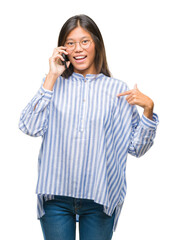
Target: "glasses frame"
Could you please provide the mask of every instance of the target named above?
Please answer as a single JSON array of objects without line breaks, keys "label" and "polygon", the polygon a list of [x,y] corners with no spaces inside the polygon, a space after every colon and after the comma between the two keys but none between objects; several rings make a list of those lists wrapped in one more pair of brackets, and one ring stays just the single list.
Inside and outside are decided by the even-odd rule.
[{"label": "glasses frame", "polygon": [[[79,44],[82,49],[88,49],[91,45],[91,44],[93,41],[94,40],[86,39],[90,41],[90,43],[88,47],[84,48],[81,46],[81,42],[85,40],[77,41],[73,41],[74,45],[74,48],[72,49],[68,48],[65,50],[71,51],[71,52],[75,50],[76,46],[76,43],[80,43]],[[65,45],[67,41],[66,41],[64,45],[64,46],[68,47]]]}]

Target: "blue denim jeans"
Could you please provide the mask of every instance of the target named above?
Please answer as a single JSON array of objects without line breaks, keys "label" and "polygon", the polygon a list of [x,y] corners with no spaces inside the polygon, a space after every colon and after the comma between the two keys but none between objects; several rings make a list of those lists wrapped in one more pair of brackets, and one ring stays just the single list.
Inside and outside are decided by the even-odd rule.
[{"label": "blue denim jeans", "polygon": [[79,216],[79,234],[80,240],[111,240],[113,233],[112,229],[113,229],[114,220],[115,214],[115,210],[112,216],[109,216],[103,212],[103,205],[98,204],[93,201],[94,200],[76,198],[63,196],[59,196],[55,195],[55,199],[53,200],[44,201],[44,206],[45,214],[40,218],[41,228],[42,226],[43,235],[45,240],[75,240],[76,234],[76,214],[80,215]]}]

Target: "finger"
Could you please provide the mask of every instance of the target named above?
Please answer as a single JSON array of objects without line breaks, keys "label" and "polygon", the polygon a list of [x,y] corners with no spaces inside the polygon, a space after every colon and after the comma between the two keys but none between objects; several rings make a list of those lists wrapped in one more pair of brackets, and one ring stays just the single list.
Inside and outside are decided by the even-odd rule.
[{"label": "finger", "polygon": [[58,54],[55,54],[54,57],[56,60],[59,59],[62,61],[66,61],[65,60],[62,55]]},{"label": "finger", "polygon": [[62,46],[54,48],[58,51],[62,51],[60,50],[65,51],[66,51],[67,47]]},{"label": "finger", "polygon": [[129,101],[133,100],[134,96],[133,98],[133,95],[128,95],[126,98],[127,101]]},{"label": "finger", "polygon": [[134,87],[134,89],[138,89],[137,86],[137,84],[135,84]]},{"label": "finger", "polygon": [[136,102],[135,98],[132,97],[128,99],[127,102],[131,105],[135,105],[136,103]]},{"label": "finger", "polygon": [[69,55],[67,54],[69,53],[63,50],[55,50],[53,54],[60,53],[62,56],[63,52],[65,55]]},{"label": "finger", "polygon": [[129,104],[134,105],[136,100],[134,96],[130,95],[132,96],[128,96],[126,99]]},{"label": "finger", "polygon": [[56,54],[51,57],[50,60],[54,61],[59,60],[64,61],[64,59],[61,55],[56,53]]},{"label": "finger", "polygon": [[136,105],[134,101],[129,101],[128,103],[131,105]]},{"label": "finger", "polygon": [[117,97],[123,96],[131,94],[132,91],[130,90],[119,94],[117,94]]},{"label": "finger", "polygon": [[64,50],[68,48],[64,46],[62,46],[54,48],[58,50],[60,49],[64,49]]},{"label": "finger", "polygon": [[57,53],[61,53],[62,54],[63,53],[67,55],[68,55],[68,52],[63,49],[57,48],[55,48],[53,52],[53,54]]}]

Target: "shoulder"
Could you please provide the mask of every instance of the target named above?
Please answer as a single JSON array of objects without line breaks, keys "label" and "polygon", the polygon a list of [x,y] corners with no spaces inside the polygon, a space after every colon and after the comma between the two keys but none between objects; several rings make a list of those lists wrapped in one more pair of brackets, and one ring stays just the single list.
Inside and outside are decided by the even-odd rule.
[{"label": "shoulder", "polygon": [[114,90],[118,93],[129,90],[129,88],[126,82],[124,82],[124,81],[117,78],[110,76],[112,77],[105,76],[107,75],[102,74],[102,77],[104,81],[105,81],[108,86],[111,86],[108,88],[112,89],[113,92]]}]

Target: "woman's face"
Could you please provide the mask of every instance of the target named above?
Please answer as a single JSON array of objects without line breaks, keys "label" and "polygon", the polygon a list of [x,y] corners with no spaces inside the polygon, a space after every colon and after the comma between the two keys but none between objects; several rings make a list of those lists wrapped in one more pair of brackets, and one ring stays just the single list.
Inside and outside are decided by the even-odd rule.
[{"label": "woman's face", "polygon": [[[86,74],[96,74],[95,66],[94,62],[95,56],[95,44],[89,32],[88,32],[84,29],[82,27],[78,27],[76,28],[70,32],[66,39],[66,41],[67,45],[65,43],[65,46],[68,46],[73,45],[71,44],[75,43],[75,47],[73,50],[69,50],[71,49],[67,47],[67,50],[66,50],[69,54],[67,55],[70,61],[74,68],[74,72],[79,73],[84,75],[85,78]],[[92,41],[87,49],[83,49],[80,45],[81,44],[78,43],[82,41],[84,44],[88,42],[88,41]]]}]

